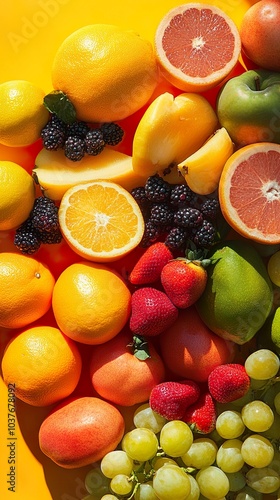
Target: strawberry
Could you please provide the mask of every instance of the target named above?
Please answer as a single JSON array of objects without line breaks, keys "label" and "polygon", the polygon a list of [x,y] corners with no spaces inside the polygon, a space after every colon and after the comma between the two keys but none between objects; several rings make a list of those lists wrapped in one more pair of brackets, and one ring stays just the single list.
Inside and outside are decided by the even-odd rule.
[{"label": "strawberry", "polygon": [[178,310],[172,303],[164,292],[151,287],[143,287],[132,293],[131,300],[131,312],[129,325],[132,332],[137,335],[144,336],[154,336],[161,333],[175,322],[178,316]]},{"label": "strawberry", "polygon": [[250,379],[243,365],[237,363],[233,364],[228,363],[215,367],[208,377],[208,389],[214,399],[220,403],[228,403],[244,396],[249,389],[250,383]]},{"label": "strawberry", "polygon": [[191,405],[198,400],[200,393],[200,389],[197,383],[190,380],[186,380],[178,382],[169,381],[158,384],[152,389],[150,396],[149,403],[152,410],[168,420],[173,420],[182,419],[187,407]]},{"label": "strawberry", "polygon": [[173,259],[173,255],[166,245],[162,242],[158,242],[153,244],[144,252],[135,265],[131,272],[129,277],[129,281],[134,285],[140,285],[153,283],[160,279],[160,275],[161,271],[164,266],[169,260]]},{"label": "strawberry", "polygon": [[195,432],[205,434],[212,432],[215,428],[216,420],[217,417],[215,405],[212,396],[207,392],[203,393],[195,403],[187,408],[182,418],[182,420],[188,424],[194,433]]},{"label": "strawberry", "polygon": [[205,252],[196,253],[191,250],[187,254],[187,258],[179,258],[169,261],[163,268],[161,274],[161,283],[165,292],[175,306],[181,309],[189,307],[195,303],[202,294],[205,289],[207,281],[207,272],[205,268],[209,263],[210,261],[204,258]]}]

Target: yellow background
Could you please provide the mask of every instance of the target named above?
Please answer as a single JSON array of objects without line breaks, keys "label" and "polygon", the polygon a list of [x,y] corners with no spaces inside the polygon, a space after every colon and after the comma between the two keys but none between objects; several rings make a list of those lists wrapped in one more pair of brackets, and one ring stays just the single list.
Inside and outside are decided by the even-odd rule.
[{"label": "yellow background", "polygon": [[[1,51],[0,82],[15,79],[26,79],[39,85],[47,92],[52,90],[50,75],[53,57],[62,40],[75,30],[87,24],[100,23],[117,24],[125,28],[132,29],[152,42],[157,25],[168,10],[181,3],[173,0],[32,0],[8,0],[1,8],[0,53]],[[8,457],[7,438],[8,400],[7,390],[0,376],[0,500],[81,500],[86,494],[83,483],[86,472],[92,467],[69,471],[58,467],[48,459],[42,455],[38,446],[38,430],[41,422],[49,409],[34,408],[17,401],[17,414],[16,433],[17,437],[16,458],[16,473],[17,477],[16,494],[7,490]],[[245,11],[257,0],[207,0],[206,3],[214,4],[223,9],[239,25]],[[5,332],[0,332],[0,355],[5,343]]]}]

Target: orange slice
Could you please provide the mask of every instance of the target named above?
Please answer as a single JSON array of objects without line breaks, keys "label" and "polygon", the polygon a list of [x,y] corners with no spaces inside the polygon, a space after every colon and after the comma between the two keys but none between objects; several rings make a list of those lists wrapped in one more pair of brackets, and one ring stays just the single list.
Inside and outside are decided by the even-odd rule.
[{"label": "orange slice", "polygon": [[237,63],[241,50],[240,36],[237,27],[229,16],[219,8],[212,5],[200,3],[188,3],[176,7],[167,13],[157,27],[155,39],[155,52],[163,74],[170,83],[182,90],[188,92],[200,92],[212,88],[222,81],[227,76]]},{"label": "orange slice", "polygon": [[265,244],[273,244],[280,243],[280,145],[271,143],[256,143],[244,147],[236,151],[227,161],[222,172],[219,185],[219,196],[221,209],[225,218],[235,231],[247,238]]},{"label": "orange slice", "polygon": [[141,241],[144,231],[144,222],[142,214],[137,203],[129,192],[119,185],[109,181],[102,180],[77,185],[67,190],[62,198],[59,210],[59,219],[61,231],[65,239],[73,250],[85,259],[100,262],[117,260],[132,251]]}]

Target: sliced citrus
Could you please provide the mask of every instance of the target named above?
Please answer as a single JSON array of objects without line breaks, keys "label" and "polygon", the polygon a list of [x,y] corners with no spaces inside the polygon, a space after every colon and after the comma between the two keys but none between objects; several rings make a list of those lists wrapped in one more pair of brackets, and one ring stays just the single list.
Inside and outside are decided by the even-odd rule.
[{"label": "sliced citrus", "polygon": [[234,146],[226,128],[220,128],[211,136],[207,142],[192,155],[178,165],[178,169],[184,177],[188,185],[193,192],[202,195],[207,195],[212,193],[217,189],[222,170],[229,157],[233,154]]},{"label": "sliced citrus", "polygon": [[235,231],[247,238],[265,244],[273,244],[280,243],[280,145],[269,143],[256,143],[244,147],[236,151],[227,161],[222,172],[219,185],[219,196],[221,209],[225,218]]},{"label": "sliced citrus", "polygon": [[89,260],[103,262],[117,260],[131,251],[140,243],[144,232],[144,221],[139,206],[130,193],[118,184],[108,181],[101,180],[77,185],[67,190],[62,199],[59,210],[59,220],[62,233],[69,245],[76,253]]},{"label": "sliced citrus", "polygon": [[240,36],[237,27],[230,17],[221,9],[212,5],[201,3],[188,3],[176,7],[168,12],[163,18],[157,27],[155,39],[155,52],[162,71],[167,80],[180,89],[186,91],[204,91],[215,86],[227,76],[237,63],[241,49]]},{"label": "sliced citrus", "polygon": [[146,178],[150,175],[164,171],[173,166],[177,166],[178,162],[182,161],[197,150],[217,128],[218,120],[216,113],[208,101],[203,96],[193,93],[183,93],[174,98],[172,94],[167,92],[157,97],[147,109],[139,123],[134,136],[133,144],[132,165],[135,172],[140,175]]}]

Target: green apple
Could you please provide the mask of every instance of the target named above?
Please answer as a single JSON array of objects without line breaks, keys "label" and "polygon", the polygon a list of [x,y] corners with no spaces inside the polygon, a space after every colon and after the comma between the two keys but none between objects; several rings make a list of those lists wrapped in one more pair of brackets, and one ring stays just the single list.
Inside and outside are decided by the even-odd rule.
[{"label": "green apple", "polygon": [[280,73],[259,69],[247,71],[236,77],[230,79],[224,84],[219,93],[217,100],[217,114],[221,126],[226,128],[233,142],[239,147],[258,142],[267,142],[280,143]]}]

